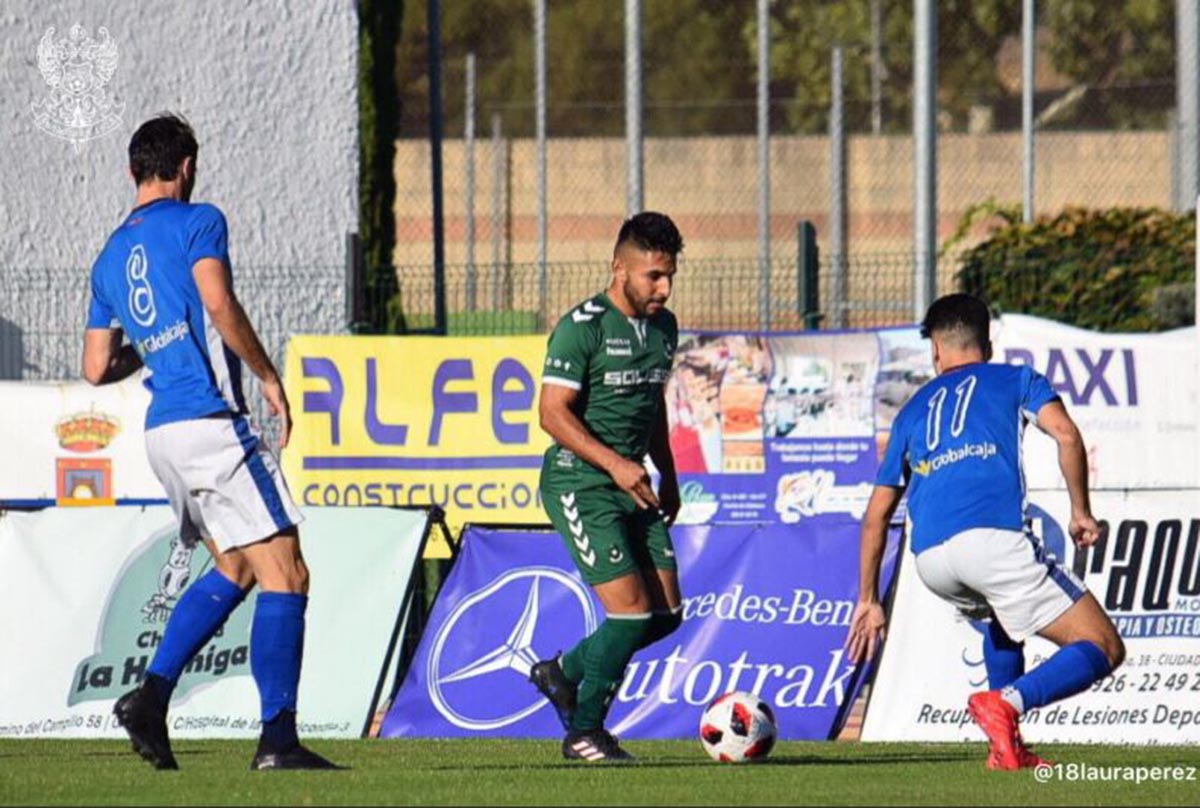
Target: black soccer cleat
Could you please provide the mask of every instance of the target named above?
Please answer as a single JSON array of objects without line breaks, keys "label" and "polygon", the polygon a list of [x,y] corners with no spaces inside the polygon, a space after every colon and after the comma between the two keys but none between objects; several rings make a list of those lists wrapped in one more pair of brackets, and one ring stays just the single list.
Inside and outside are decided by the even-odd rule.
[{"label": "black soccer cleat", "polygon": [[568,730],[576,707],[577,691],[578,687],[564,675],[560,661],[561,655],[556,655],[554,658],[538,662],[531,667],[529,679],[539,691],[553,705],[564,728]]},{"label": "black soccer cleat", "polygon": [[171,750],[166,721],[166,715],[147,682],[127,693],[116,701],[113,712],[131,740],[133,750],[158,770],[174,770],[179,768]]},{"label": "black soccer cleat", "polygon": [[284,752],[279,752],[265,748],[261,744],[250,766],[252,771],[283,770],[343,770],[344,768],[315,753],[301,745],[297,745]]},{"label": "black soccer cleat", "polygon": [[562,750],[564,758],[572,760],[582,760],[590,763],[601,762],[632,762],[637,759],[620,747],[617,738],[603,729],[585,731],[571,730],[563,740]]}]

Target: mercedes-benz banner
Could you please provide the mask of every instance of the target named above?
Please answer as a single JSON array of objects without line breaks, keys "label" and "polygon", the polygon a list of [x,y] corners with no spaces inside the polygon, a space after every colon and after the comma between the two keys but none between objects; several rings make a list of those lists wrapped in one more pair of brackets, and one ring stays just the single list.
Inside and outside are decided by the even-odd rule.
[{"label": "mercedes-benz banner", "polygon": [[[703,708],[718,695],[734,690],[755,691],[773,706],[784,739],[825,739],[835,733],[845,705],[851,704],[858,684],[843,647],[857,592],[858,522],[846,516],[825,515],[797,526],[769,525],[685,526],[672,530],[685,601],[683,626],[673,635],[639,652],[630,663],[607,724],[620,737],[637,739],[694,737]],[[415,658],[382,728],[382,736],[483,736],[558,737],[563,731],[553,710],[528,681],[531,664],[571,647],[604,619],[602,607],[575,570],[557,533],[468,527],[460,555],[434,607]],[[884,583],[890,582],[898,541],[893,535],[885,560]]]}]

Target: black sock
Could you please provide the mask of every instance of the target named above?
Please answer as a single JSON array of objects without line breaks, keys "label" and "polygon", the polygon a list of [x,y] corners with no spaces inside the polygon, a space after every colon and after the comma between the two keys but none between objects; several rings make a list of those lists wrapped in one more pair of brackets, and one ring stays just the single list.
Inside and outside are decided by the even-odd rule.
[{"label": "black sock", "polygon": [[166,713],[174,687],[172,683],[164,677],[151,673],[146,675],[144,682],[146,689],[154,696],[162,710]]},{"label": "black sock", "polygon": [[262,732],[260,745],[278,753],[286,752],[299,745],[298,736],[295,723],[295,713],[289,710],[281,710],[274,718],[262,724]]}]

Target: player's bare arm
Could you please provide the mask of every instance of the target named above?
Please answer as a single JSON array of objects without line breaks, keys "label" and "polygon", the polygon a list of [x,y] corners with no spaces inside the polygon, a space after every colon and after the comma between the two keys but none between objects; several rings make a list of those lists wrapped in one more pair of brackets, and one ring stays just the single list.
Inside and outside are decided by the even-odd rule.
[{"label": "player's bare arm", "polygon": [[1036,426],[1058,443],[1058,461],[1068,489],[1071,506],[1069,532],[1074,542],[1081,547],[1091,546],[1099,537],[1100,528],[1091,511],[1088,487],[1088,468],[1085,444],[1079,431],[1061,401],[1053,401],[1041,407],[1037,414]]},{"label": "player's bare arm", "polygon": [[292,423],[289,404],[277,371],[264,349],[245,312],[233,291],[225,265],[219,260],[212,258],[198,260],[193,267],[193,274],[203,304],[224,342],[251,370],[261,380],[263,394],[273,414],[280,419],[280,449],[287,446]]},{"label": "player's bare arm", "polygon": [[660,405],[659,414],[651,439],[649,454],[655,466],[660,471],[660,482],[658,494],[659,507],[668,525],[673,524],[681,507],[680,493],[675,465],[669,442],[669,423],[667,413],[667,407],[664,394],[664,399]]},{"label": "player's bare arm", "polygon": [[542,386],[539,406],[539,417],[541,428],[560,445],[608,474],[617,486],[629,494],[640,508],[659,507],[659,501],[651,485],[649,476],[644,466],[625,458],[595,438],[580,419],[574,409],[579,395],[578,391],[561,385],[546,384]]},{"label": "player's bare arm", "polygon": [[123,333],[122,329],[104,328],[85,329],[82,365],[82,374],[87,381],[94,385],[103,385],[118,382],[131,375],[142,367],[142,361],[132,345],[121,345]]},{"label": "player's bare arm", "polygon": [[879,578],[883,554],[886,545],[887,529],[903,494],[903,489],[889,486],[876,486],[868,503],[861,527],[860,551],[859,599],[852,617],[847,643],[849,661],[856,663],[872,659],[878,644],[885,636],[886,616],[879,598]]}]

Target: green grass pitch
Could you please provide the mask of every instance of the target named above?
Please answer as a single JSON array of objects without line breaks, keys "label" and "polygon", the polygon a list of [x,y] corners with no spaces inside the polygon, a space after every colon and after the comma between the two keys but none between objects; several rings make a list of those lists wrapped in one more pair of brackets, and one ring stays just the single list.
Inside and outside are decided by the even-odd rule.
[{"label": "green grass pitch", "polygon": [[[627,742],[640,762],[629,765],[577,764],[563,761],[556,742],[497,740],[312,741],[311,748],[353,768],[349,771],[249,773],[254,741],[180,741],[175,744],[181,772],[155,772],[118,741],[0,740],[0,804],[292,805],[393,804],[454,805],[706,805],[905,804],[952,805],[1117,804],[1200,805],[1200,782],[1037,782],[1031,772],[999,773],[984,771],[984,744],[782,743],[764,764],[737,766],[711,763],[695,741]],[[1190,747],[1046,746],[1038,751],[1055,762],[1107,767],[1200,766],[1200,752]]]}]

